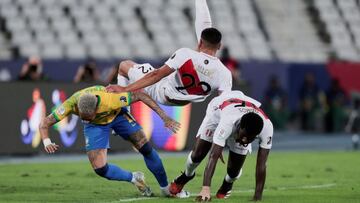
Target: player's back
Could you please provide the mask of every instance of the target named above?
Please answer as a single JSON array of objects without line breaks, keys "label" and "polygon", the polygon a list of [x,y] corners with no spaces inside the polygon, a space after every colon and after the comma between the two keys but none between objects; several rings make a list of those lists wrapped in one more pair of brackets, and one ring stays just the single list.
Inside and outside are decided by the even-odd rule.
[{"label": "player's back", "polygon": [[107,124],[111,122],[121,111],[126,111],[126,109],[121,108],[130,105],[130,95],[128,92],[124,92],[115,94],[106,92],[106,90],[104,86],[97,85],[80,90],[76,92],[70,97],[59,107],[53,112],[54,118],[58,121],[64,118],[68,115],[72,113],[73,114],[79,115],[79,111],[77,105],[80,97],[84,94],[92,94],[96,96],[98,100],[97,105],[96,115],[95,119],[90,122],[96,124]]},{"label": "player's back", "polygon": [[[226,68],[218,58],[202,52],[198,52],[187,48],[183,48],[176,51],[170,59],[165,64],[176,70],[176,71],[167,78],[167,85],[166,89],[168,96],[172,96],[175,99],[183,100],[187,98],[199,98],[192,101],[202,101],[214,91],[230,91],[232,86],[232,80],[230,71]],[[189,97],[183,96],[188,95]]]}]

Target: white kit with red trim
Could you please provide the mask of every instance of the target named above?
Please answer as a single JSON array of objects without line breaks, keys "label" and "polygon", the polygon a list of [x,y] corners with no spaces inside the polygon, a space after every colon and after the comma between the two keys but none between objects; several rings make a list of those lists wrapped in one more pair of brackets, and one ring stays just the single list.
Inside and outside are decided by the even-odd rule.
[{"label": "white kit with red trim", "polygon": [[245,155],[251,151],[251,143],[247,146],[241,145],[235,141],[235,134],[237,129],[235,124],[240,121],[242,116],[249,112],[253,112],[259,115],[263,119],[264,123],[263,129],[258,136],[260,147],[266,149],[270,149],[272,146],[273,126],[270,120],[260,107],[261,103],[245,95],[240,91],[230,91],[223,93],[219,96],[212,99],[207,108],[206,115],[198,131],[197,136],[204,140],[215,143],[220,146],[227,146],[232,151],[239,154]]},{"label": "white kit with red trim", "polygon": [[188,48],[180,48],[164,63],[177,71],[171,74],[167,79],[167,85],[163,84],[166,88],[165,93],[170,99],[181,100],[186,100],[196,102],[204,101],[213,91],[230,91],[232,87],[232,78],[231,73],[222,63],[218,58],[201,52],[198,52]]},{"label": "white kit with red trim", "polygon": [[[222,63],[218,58],[186,48],[181,48],[174,53],[165,63],[166,65],[175,70],[173,73],[154,84],[144,89],[153,99],[160,103],[167,105],[174,105],[165,98],[167,97],[172,100],[196,102],[201,102],[205,100],[207,96],[215,92],[231,91],[232,85],[232,78],[231,73]],[[130,83],[132,83],[138,80],[148,73],[156,70],[148,63],[144,64],[137,64],[129,70],[128,74]]]}]

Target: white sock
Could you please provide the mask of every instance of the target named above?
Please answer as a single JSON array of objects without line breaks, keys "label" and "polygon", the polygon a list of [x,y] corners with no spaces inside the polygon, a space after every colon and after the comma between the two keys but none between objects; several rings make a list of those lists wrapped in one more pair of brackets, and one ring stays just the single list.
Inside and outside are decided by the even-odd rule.
[{"label": "white sock", "polygon": [[232,178],[227,174],[225,177],[225,181],[229,183],[232,183],[238,179],[239,179],[242,174],[242,169],[241,169],[238,176],[234,178]]},{"label": "white sock", "polygon": [[198,42],[200,42],[201,36],[201,34],[204,29],[212,27],[212,22],[209,9],[207,4],[206,0],[195,0],[195,8],[196,12],[195,21],[195,29]]},{"label": "white sock", "polygon": [[132,172],[132,176],[131,183],[135,183],[136,181],[135,177],[134,172]]},{"label": "white sock", "polygon": [[192,151],[191,151],[188,156],[186,163],[186,166],[185,175],[189,177],[193,176],[197,167],[200,163],[194,163],[191,158]]},{"label": "white sock", "polygon": [[119,74],[118,73],[117,80],[117,84],[124,87],[128,85],[129,84],[129,80],[125,77]]},{"label": "white sock", "polygon": [[163,195],[165,196],[169,196],[170,195],[169,186],[170,185],[168,185],[164,187],[160,187],[160,191],[161,190]]}]

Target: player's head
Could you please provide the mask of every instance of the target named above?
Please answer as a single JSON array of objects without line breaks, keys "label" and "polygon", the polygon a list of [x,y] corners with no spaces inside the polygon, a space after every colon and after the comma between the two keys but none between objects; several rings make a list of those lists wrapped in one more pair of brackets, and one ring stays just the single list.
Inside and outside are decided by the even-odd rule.
[{"label": "player's head", "polygon": [[91,94],[84,94],[79,97],[79,98],[77,106],[78,106],[79,114],[80,118],[85,121],[90,121],[94,119],[96,115],[96,111],[98,102],[98,98],[95,95]]},{"label": "player's head", "polygon": [[257,114],[252,112],[249,112],[242,116],[241,120],[237,123],[238,134],[236,138],[236,142],[238,142],[242,145],[246,145],[254,141],[254,140],[258,134],[262,131],[264,123],[262,118]]},{"label": "player's head", "polygon": [[215,50],[216,50],[220,49],[222,36],[221,32],[215,28],[207,28],[203,30],[201,34],[201,38],[200,42],[198,46],[199,49],[204,48]]}]

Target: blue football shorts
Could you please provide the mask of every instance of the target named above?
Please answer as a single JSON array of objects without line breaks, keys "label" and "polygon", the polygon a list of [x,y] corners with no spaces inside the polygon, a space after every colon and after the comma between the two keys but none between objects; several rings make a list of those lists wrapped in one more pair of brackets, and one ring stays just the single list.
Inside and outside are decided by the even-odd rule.
[{"label": "blue football shorts", "polygon": [[129,136],[142,129],[142,128],[128,112],[121,112],[111,123],[104,125],[100,125],[85,123],[84,124],[85,147],[87,151],[98,149],[105,149],[110,148],[109,139],[110,134],[112,128],[116,134],[122,137],[123,139],[128,140]]}]

